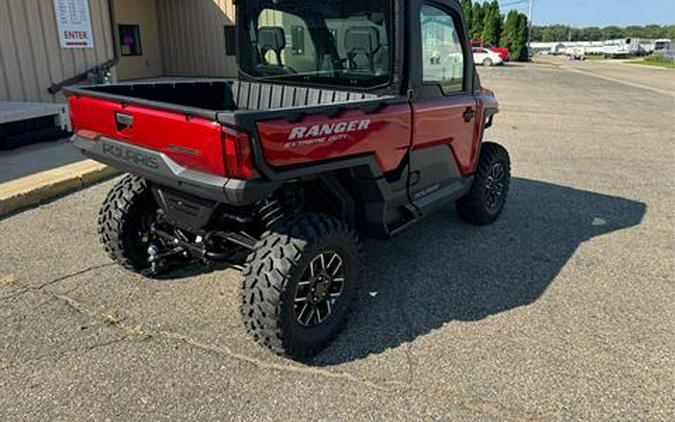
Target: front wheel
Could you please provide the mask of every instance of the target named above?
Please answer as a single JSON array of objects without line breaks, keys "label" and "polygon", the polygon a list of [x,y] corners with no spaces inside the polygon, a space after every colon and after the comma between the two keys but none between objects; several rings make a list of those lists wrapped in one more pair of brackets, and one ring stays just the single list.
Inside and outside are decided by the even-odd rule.
[{"label": "front wheel", "polygon": [[489,67],[493,66],[494,63],[492,59],[491,59],[488,58],[483,61],[483,66]]},{"label": "front wheel", "polygon": [[492,143],[483,143],[473,183],[469,192],[456,203],[459,214],[463,220],[474,225],[488,225],[494,222],[500,215],[504,208],[510,187],[511,177],[511,164],[509,154],[502,146]]},{"label": "front wheel", "polygon": [[319,214],[296,214],[274,224],[273,228],[265,234],[249,258],[244,273],[242,288],[241,314],[248,333],[260,344],[278,354],[298,359],[314,355],[331,343],[344,325],[357,295],[359,278],[361,245],[357,233],[341,221]]}]

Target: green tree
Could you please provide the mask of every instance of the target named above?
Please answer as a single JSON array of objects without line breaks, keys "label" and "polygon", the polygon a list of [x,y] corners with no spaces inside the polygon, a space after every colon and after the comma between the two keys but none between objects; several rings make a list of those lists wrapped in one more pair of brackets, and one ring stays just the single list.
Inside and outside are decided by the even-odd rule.
[{"label": "green tree", "polygon": [[590,27],[582,29],[579,37],[581,41],[598,41],[603,40],[603,32],[601,28],[595,27]]},{"label": "green tree", "polygon": [[477,2],[473,4],[471,15],[471,26],[470,30],[471,36],[477,39],[481,37],[483,30],[484,15],[484,11],[483,6]]},{"label": "green tree", "polygon": [[502,15],[499,10],[497,24],[498,31],[497,32],[498,35],[497,38],[495,45],[498,46],[501,44],[501,40],[504,28],[504,15]]},{"label": "green tree", "polygon": [[570,31],[570,27],[563,25],[552,25],[543,28],[542,37],[542,42],[550,42],[563,41],[568,40],[569,35]]},{"label": "green tree", "polygon": [[472,18],[472,0],[462,0],[461,4],[465,22],[469,31],[469,37],[472,38],[472,35],[470,31],[471,30]]},{"label": "green tree", "polygon": [[665,38],[675,39],[675,25],[673,25],[666,27],[664,30]]},{"label": "green tree", "polygon": [[484,16],[483,31],[480,38],[486,43],[489,43],[493,45],[499,45],[501,26],[501,15],[497,1],[494,0],[490,3],[485,3],[484,8],[485,13]]},{"label": "green tree", "polygon": [[[654,25],[640,26],[634,25],[626,27],[610,26],[602,28],[597,27],[575,28],[563,25],[551,25],[549,26],[536,26],[532,28],[532,41],[554,42],[559,41],[567,41],[571,37],[571,41],[603,41],[608,39],[625,38],[641,38],[646,39],[675,38],[675,25],[665,26]],[[505,34],[508,30],[504,28]]]},{"label": "green tree", "polygon": [[533,26],[531,30],[531,40],[534,42],[542,42],[543,38],[543,35],[544,27],[540,26]]},{"label": "green tree", "polygon": [[516,10],[511,10],[507,15],[503,30],[501,35],[500,46],[508,49],[512,51],[514,48],[516,37],[519,14]]},{"label": "green tree", "polygon": [[514,61],[529,61],[529,54],[527,46],[529,28],[528,27],[528,20],[526,15],[522,14],[518,14],[518,18],[516,26],[516,30],[512,52],[511,56]]},{"label": "green tree", "polygon": [[626,34],[625,30],[622,28],[615,26],[610,26],[603,29],[605,39],[615,39],[624,38]]},{"label": "green tree", "polygon": [[[625,28],[625,32],[627,37],[640,38],[645,32],[645,28],[644,28],[640,26],[627,26],[629,27]],[[591,28],[586,28],[589,29]]]}]

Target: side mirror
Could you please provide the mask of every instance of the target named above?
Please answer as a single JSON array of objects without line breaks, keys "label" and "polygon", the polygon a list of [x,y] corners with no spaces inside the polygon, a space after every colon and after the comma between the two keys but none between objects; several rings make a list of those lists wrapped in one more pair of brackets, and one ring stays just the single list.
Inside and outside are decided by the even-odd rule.
[{"label": "side mirror", "polygon": [[224,27],[225,41],[226,56],[236,56],[237,52],[236,43],[236,27],[233,25],[227,25]]}]

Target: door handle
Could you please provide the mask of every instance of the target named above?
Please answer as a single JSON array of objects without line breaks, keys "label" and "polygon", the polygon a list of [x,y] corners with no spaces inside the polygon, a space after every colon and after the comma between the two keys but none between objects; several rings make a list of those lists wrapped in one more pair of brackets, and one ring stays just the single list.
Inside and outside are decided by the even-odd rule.
[{"label": "door handle", "polygon": [[129,114],[119,113],[115,113],[115,119],[117,130],[120,131],[120,132],[133,126],[133,116]]},{"label": "door handle", "polygon": [[475,115],[476,117],[476,112],[474,108],[472,107],[467,107],[463,115],[465,122],[467,122],[467,123],[474,119]]}]

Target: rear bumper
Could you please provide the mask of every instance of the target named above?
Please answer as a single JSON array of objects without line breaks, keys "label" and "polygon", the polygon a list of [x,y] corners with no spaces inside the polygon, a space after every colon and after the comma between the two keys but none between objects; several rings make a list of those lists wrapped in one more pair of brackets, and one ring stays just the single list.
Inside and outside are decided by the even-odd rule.
[{"label": "rear bumper", "polygon": [[176,163],[163,153],[114,140],[106,137],[101,137],[94,141],[75,135],[70,142],[87,157],[115,168],[144,178],[154,183],[198,196],[205,199],[236,206],[244,206],[251,205],[268,197],[278,186],[276,182],[261,180],[239,180],[191,170]]}]

